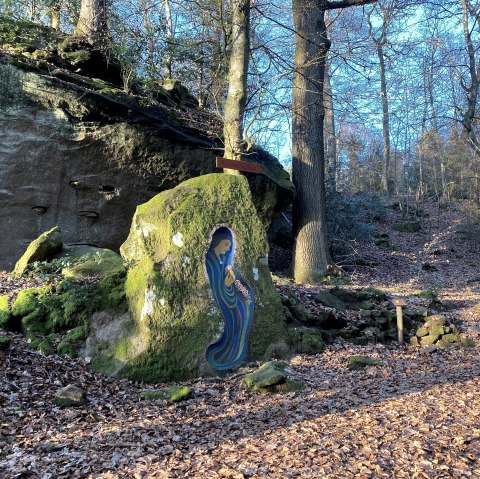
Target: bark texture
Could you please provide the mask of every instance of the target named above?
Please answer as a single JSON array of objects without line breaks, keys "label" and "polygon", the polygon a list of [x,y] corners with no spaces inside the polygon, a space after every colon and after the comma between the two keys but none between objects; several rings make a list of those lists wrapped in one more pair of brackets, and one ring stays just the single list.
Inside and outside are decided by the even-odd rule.
[{"label": "bark texture", "polygon": [[326,273],[330,260],[326,234],[323,126],[325,111],[323,101],[324,76],[326,56],[330,45],[327,35],[324,17],[325,9],[321,2],[310,0],[293,0],[293,14],[296,36],[292,101],[293,109],[292,132],[292,169],[293,181],[297,189],[297,196],[293,207],[294,229],[296,240],[294,250],[294,278],[297,283],[314,283],[321,279]]},{"label": "bark texture", "polygon": [[[247,95],[247,79],[249,59],[249,34],[250,12],[250,0],[233,1],[231,44],[228,75],[228,93],[225,105],[224,114],[224,136],[225,148],[224,157],[239,160],[244,150],[243,131],[243,121]],[[233,173],[231,169],[226,172]]]},{"label": "bark texture", "polygon": [[106,0],[82,0],[79,18],[78,21],[75,32],[76,35],[86,37],[91,44],[100,46],[105,39],[107,30],[106,11]]}]

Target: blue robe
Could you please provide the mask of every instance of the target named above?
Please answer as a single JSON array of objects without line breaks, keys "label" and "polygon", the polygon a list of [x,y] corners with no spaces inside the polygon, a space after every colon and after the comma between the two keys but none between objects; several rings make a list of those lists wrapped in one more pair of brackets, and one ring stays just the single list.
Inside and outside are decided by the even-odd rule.
[{"label": "blue robe", "polygon": [[206,267],[211,289],[215,300],[221,311],[224,322],[224,330],[220,340],[207,348],[206,355],[208,363],[214,368],[220,370],[226,370],[234,368],[240,364],[247,354],[247,343],[248,333],[252,322],[254,301],[254,297],[250,287],[241,279],[234,269],[236,279],[240,281],[248,293],[248,299],[233,283],[229,288],[225,284],[225,278],[228,274],[226,266],[233,266],[233,237],[231,241],[232,245],[230,249],[218,259],[211,246],[206,256]]}]

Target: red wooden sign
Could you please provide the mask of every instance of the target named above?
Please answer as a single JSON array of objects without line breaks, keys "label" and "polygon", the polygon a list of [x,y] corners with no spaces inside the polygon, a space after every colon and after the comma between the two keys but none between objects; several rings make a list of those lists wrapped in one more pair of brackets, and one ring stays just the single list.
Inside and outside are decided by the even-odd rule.
[{"label": "red wooden sign", "polygon": [[221,157],[216,157],[216,168],[222,168],[231,169],[245,172],[256,173],[261,173],[261,168],[259,164],[250,162],[229,159]]}]

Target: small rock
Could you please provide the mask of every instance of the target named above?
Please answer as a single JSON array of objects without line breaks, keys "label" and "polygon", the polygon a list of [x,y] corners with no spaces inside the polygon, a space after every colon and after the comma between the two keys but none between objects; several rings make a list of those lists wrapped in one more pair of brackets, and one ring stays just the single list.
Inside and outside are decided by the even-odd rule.
[{"label": "small rock", "polygon": [[73,406],[80,406],[86,404],[87,400],[86,393],[83,389],[71,384],[59,390],[56,394],[54,399],[54,403],[58,406],[62,407]]},{"label": "small rock", "polygon": [[0,336],[0,350],[5,350],[9,348],[11,342],[11,338],[8,336],[2,336],[4,335]]}]

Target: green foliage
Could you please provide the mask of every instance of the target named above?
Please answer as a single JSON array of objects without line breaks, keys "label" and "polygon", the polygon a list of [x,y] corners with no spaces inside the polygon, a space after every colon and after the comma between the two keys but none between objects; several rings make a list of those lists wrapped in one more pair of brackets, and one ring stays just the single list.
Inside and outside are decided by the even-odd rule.
[{"label": "green foliage", "polygon": [[432,285],[421,291],[415,291],[413,294],[417,296],[422,299],[430,300],[434,300],[438,299],[438,296],[441,290],[441,286]]}]

